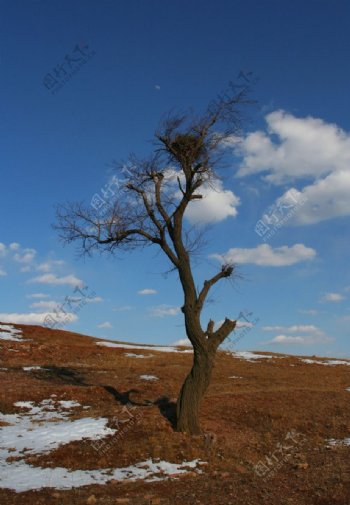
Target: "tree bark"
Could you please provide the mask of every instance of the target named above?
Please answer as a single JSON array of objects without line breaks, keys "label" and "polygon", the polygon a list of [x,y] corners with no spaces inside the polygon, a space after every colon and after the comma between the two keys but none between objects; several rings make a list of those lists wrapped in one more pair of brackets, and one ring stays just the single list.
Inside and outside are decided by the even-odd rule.
[{"label": "tree bark", "polygon": [[177,431],[184,432],[191,434],[201,434],[199,422],[199,411],[200,403],[209,385],[215,357],[215,353],[206,349],[201,348],[194,350],[194,358],[192,368],[183,385],[180,392],[177,403]]}]

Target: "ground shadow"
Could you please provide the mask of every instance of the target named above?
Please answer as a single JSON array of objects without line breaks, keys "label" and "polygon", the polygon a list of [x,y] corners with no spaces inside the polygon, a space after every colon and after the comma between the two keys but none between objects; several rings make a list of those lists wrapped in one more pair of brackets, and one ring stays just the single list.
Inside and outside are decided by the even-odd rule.
[{"label": "ground shadow", "polygon": [[42,368],[39,373],[34,371],[34,376],[37,378],[47,380],[52,380],[65,383],[67,384],[83,386],[90,386],[85,381],[83,376],[75,370],[70,368],[64,367],[53,366],[49,365]]},{"label": "ground shadow", "polygon": [[154,402],[154,405],[157,405],[162,416],[166,418],[170,423],[173,429],[176,429],[177,416],[176,413],[176,403],[172,401],[166,396],[163,396],[159,398]]},{"label": "ground shadow", "polygon": [[113,387],[104,385],[103,388],[115,398],[115,400],[123,405],[142,406],[149,406],[153,403],[147,401],[143,403],[137,402],[131,399],[130,396],[131,393],[139,393],[139,390],[135,389],[131,389],[125,392],[120,392]]}]

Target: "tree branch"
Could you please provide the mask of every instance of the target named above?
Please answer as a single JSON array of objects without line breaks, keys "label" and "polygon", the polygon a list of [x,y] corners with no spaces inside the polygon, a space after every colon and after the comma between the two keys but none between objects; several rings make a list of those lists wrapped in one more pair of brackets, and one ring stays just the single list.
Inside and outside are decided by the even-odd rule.
[{"label": "tree branch", "polygon": [[220,279],[227,278],[231,276],[234,270],[233,266],[227,265],[223,265],[221,271],[214,275],[211,279],[204,281],[203,287],[198,296],[197,303],[197,310],[201,310],[211,287],[217,283]]},{"label": "tree branch", "polygon": [[210,347],[216,350],[219,346],[228,336],[232,332],[236,326],[237,322],[236,320],[231,320],[226,317],[219,329],[214,332],[208,332],[207,335]]}]

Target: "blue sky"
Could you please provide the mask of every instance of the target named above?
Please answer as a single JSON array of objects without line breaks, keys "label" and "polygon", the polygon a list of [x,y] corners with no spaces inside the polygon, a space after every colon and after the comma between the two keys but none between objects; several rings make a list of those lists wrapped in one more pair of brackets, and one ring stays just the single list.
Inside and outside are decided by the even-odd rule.
[{"label": "blue sky", "polygon": [[[143,156],[150,151],[152,135],[162,115],[172,109],[194,108],[200,112],[230,80],[237,80],[241,70],[255,75],[254,96],[258,104],[251,112],[241,139],[233,139],[227,151],[230,162],[221,185],[188,213],[188,219],[195,224],[210,224],[209,243],[196,262],[196,277],[201,281],[228,259],[236,263],[243,279],[215,288],[212,302],[206,307],[204,318],[241,317],[235,348],[349,357],[350,292],[349,252],[350,178],[349,54],[350,38],[348,27],[350,8],[347,1],[173,1],[22,1],[1,1],[1,134],[0,321],[41,324],[48,315],[63,311],[71,314],[66,329],[112,339],[169,344],[186,337],[180,312],[182,296],[175,274],[163,275],[169,265],[152,249],[110,257],[78,258],[74,246],[63,247],[51,225],[55,220],[55,204],[90,199],[104,189],[113,175],[111,162],[126,158],[131,151]],[[63,82],[68,69],[71,77]]]}]

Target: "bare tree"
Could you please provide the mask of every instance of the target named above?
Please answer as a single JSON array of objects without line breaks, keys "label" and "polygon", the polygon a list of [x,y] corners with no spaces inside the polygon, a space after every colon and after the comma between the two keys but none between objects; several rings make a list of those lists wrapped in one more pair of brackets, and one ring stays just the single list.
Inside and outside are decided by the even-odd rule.
[{"label": "bare tree", "polygon": [[248,85],[238,87],[231,84],[226,91],[211,102],[205,112],[198,117],[191,113],[183,115],[171,115],[164,119],[155,135],[154,149],[150,157],[142,160],[132,157],[127,165],[126,178],[116,197],[103,213],[82,204],[63,205],[58,208],[57,225],[62,239],[67,242],[79,241],[83,253],[91,253],[95,249],[109,252],[149,245],[158,246],[167,257],[173,270],[177,271],[184,295],[182,308],[187,336],[193,347],[194,354],[192,368],[184,382],[177,401],[177,430],[193,434],[200,433],[199,416],[200,401],[208,387],[217,349],[236,326],[236,321],[228,318],[216,329],[213,319],[203,328],[201,324],[201,313],[211,288],[223,279],[233,277],[234,265],[223,265],[216,274],[204,282],[200,289],[196,288],[191,261],[193,251],[198,245],[200,236],[186,223],[185,214],[189,204],[196,205],[195,201],[202,198],[201,189],[215,182],[216,170],[221,163],[225,141],[239,134],[242,116],[242,107],[251,102]]}]

